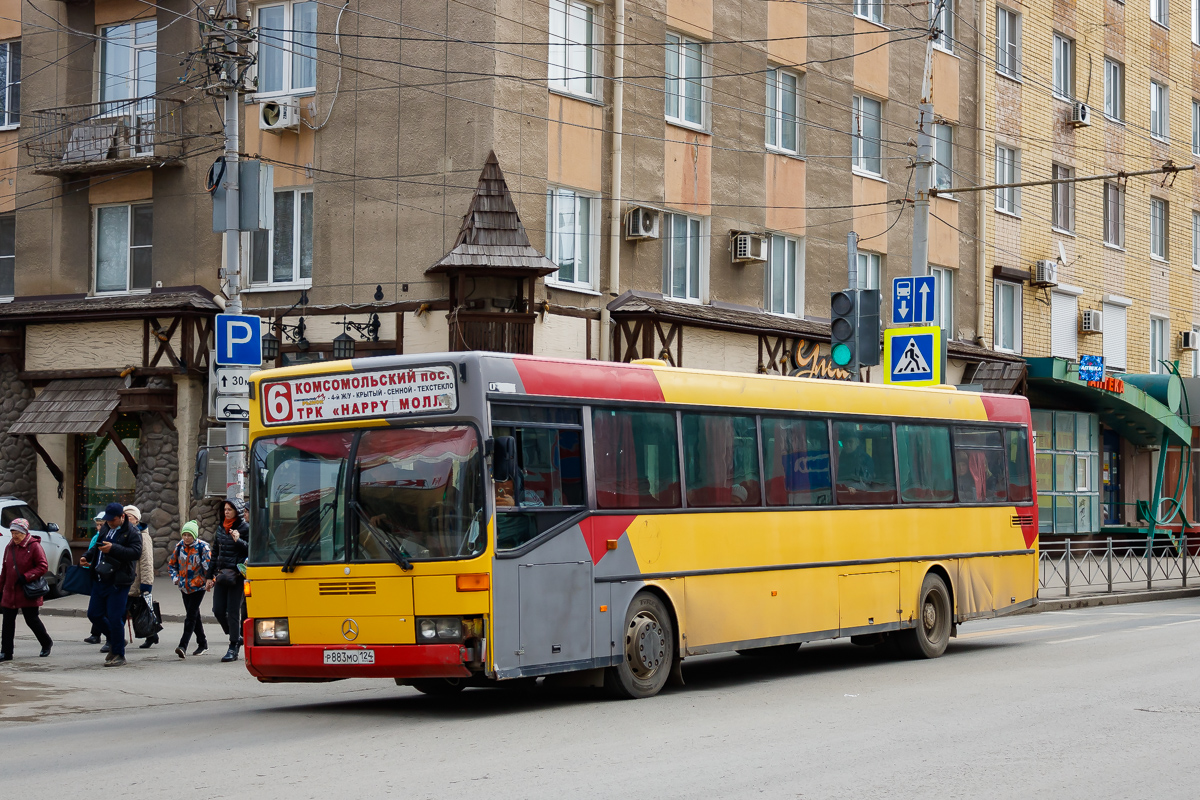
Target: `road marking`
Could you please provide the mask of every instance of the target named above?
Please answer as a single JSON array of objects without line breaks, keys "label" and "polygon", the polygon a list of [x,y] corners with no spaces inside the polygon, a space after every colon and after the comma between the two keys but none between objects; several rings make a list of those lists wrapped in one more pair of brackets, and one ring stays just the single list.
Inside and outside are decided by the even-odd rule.
[{"label": "road marking", "polygon": [[1000,636],[1046,629],[1055,630],[1074,627],[1069,626],[1032,625],[1030,626],[1024,626],[982,631],[977,631],[965,634],[960,634],[955,638],[959,639],[979,638],[986,636]]},{"label": "road marking", "polygon": [[1093,635],[1083,636],[1057,640],[1048,641],[1047,644],[1058,644],[1076,642],[1091,639],[1098,638],[1101,634],[1095,634]]},{"label": "road marking", "polygon": [[1164,623],[1156,625],[1142,626],[1136,628],[1133,630],[1150,630],[1187,624],[1198,622],[1200,622],[1200,617],[1196,618],[1185,620],[1168,623]]}]

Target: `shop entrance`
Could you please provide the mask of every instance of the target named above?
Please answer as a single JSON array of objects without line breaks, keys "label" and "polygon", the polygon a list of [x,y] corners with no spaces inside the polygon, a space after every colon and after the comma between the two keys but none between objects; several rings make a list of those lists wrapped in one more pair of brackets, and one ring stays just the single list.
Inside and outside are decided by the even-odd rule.
[{"label": "shop entrance", "polygon": [[1121,525],[1120,510],[1121,506],[1120,499],[1123,476],[1120,451],[1120,438],[1116,432],[1108,429],[1103,431],[1102,475],[1102,501],[1104,525]]}]

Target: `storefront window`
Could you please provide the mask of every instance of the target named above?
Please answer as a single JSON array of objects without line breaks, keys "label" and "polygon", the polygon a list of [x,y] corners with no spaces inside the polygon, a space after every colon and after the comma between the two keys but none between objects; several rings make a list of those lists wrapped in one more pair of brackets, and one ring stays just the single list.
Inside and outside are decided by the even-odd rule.
[{"label": "storefront window", "polygon": [[1035,428],[1037,482],[1039,497],[1039,529],[1041,533],[1070,534],[1096,532],[1099,528],[1099,418],[1092,414],[1064,411],[1034,411],[1032,415]]},{"label": "storefront window", "polygon": [[[76,439],[75,461],[76,469],[75,492],[76,504],[74,539],[88,541],[95,532],[94,516],[109,503],[118,502],[126,506],[134,501],[136,478],[125,458],[108,436],[78,435]],[[120,415],[114,426],[124,445],[136,461],[139,451],[140,423],[135,415]]]}]

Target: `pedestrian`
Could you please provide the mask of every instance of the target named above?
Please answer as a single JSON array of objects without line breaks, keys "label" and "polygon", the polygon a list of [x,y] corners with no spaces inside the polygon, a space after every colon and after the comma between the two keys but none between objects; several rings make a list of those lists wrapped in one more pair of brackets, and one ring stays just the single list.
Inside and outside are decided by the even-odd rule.
[{"label": "pedestrian", "polygon": [[13,659],[16,616],[19,610],[23,615],[26,624],[34,634],[41,646],[40,657],[49,657],[53,643],[40,619],[38,610],[43,601],[41,596],[30,598],[25,594],[24,586],[47,574],[48,564],[43,548],[38,540],[29,534],[29,522],[23,518],[16,518],[10,522],[11,541],[3,554],[0,569],[0,613],[2,617],[2,630],[0,634],[0,662]]},{"label": "pedestrian", "polygon": [[186,614],[183,634],[175,653],[180,659],[184,659],[193,631],[196,637],[197,647],[192,656],[200,656],[208,651],[207,639],[202,624],[201,604],[206,593],[206,577],[211,563],[212,553],[208,544],[199,538],[199,524],[193,520],[184,524],[181,531],[182,537],[167,562],[172,582],[180,589]]},{"label": "pedestrian", "polygon": [[[141,522],[141,513],[139,507],[132,505],[128,505],[123,508],[127,519],[132,527],[140,531],[142,543],[142,551],[137,564],[137,579],[134,584],[130,586],[129,595],[130,599],[140,596],[144,597],[153,612],[152,592],[154,579],[153,544],[147,525]],[[145,639],[138,649],[147,649],[160,642],[157,633]]]},{"label": "pedestrian", "polygon": [[235,498],[225,500],[222,507],[223,518],[214,535],[211,560],[207,573],[206,590],[213,591],[213,613],[229,638],[229,649],[220,661],[227,662],[237,661],[239,655],[243,601],[243,587],[244,577],[238,567],[247,558],[249,526],[244,517],[245,503]]},{"label": "pedestrian", "polygon": [[[90,644],[100,644],[102,635],[106,632],[102,619],[96,621],[92,621],[90,634],[83,642]],[[94,520],[96,531],[88,546],[88,550],[95,546],[99,536],[104,526],[104,511],[102,510],[95,515]],[[103,645],[101,652],[108,653],[108,645]],[[95,591],[95,584],[93,581],[93,594]]]},{"label": "pedestrian", "polygon": [[99,584],[93,592],[87,615],[92,621],[103,620],[109,649],[104,666],[122,666],[126,663],[125,652],[124,625],[129,589],[137,579],[137,564],[142,552],[142,540],[140,532],[127,521],[123,505],[113,502],[105,507],[105,525],[95,546],[89,549],[80,560],[79,565],[92,568],[94,580]]}]

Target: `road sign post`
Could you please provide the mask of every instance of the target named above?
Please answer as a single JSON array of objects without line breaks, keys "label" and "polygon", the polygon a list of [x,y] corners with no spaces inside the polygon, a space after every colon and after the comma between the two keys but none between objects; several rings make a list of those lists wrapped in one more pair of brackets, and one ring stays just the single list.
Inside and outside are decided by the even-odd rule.
[{"label": "road sign post", "polygon": [[886,330],[884,336],[884,360],[887,367],[884,378],[886,384],[913,386],[926,386],[939,384],[944,381],[945,367],[944,359],[945,347],[944,334],[939,326],[911,328],[894,328]]}]

